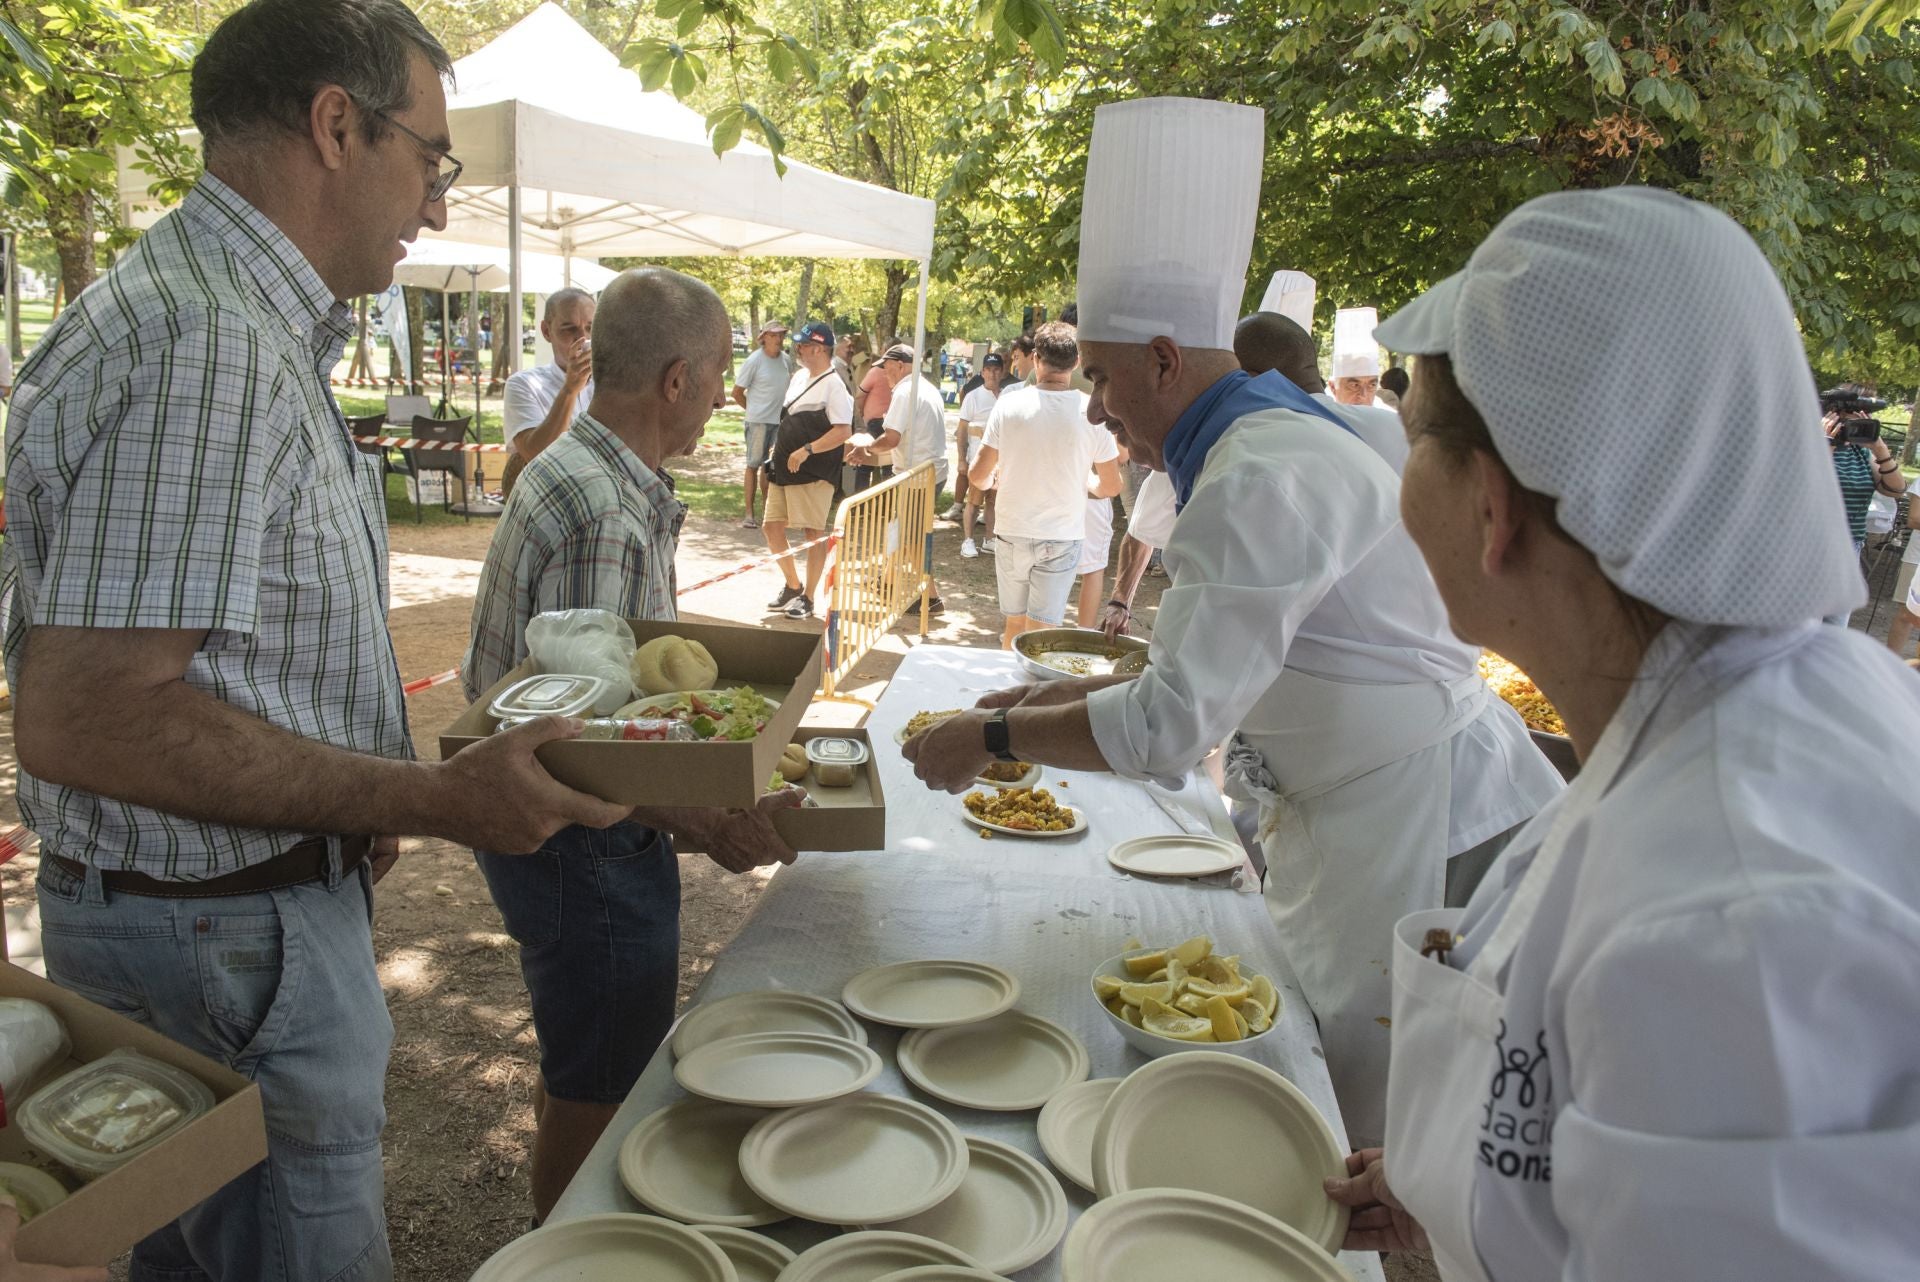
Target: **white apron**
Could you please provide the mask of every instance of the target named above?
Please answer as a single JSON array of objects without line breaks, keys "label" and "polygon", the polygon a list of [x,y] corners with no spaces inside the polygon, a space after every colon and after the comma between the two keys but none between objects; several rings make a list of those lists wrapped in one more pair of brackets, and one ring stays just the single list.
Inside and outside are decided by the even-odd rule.
[{"label": "white apron", "polygon": [[1384,1135],[1391,998],[1389,953],[1393,924],[1408,912],[1442,903],[1450,827],[1453,737],[1479,716],[1491,694],[1477,673],[1450,683],[1379,684],[1329,681],[1287,669],[1244,718],[1227,764],[1231,795],[1261,805],[1259,836],[1267,866],[1266,901],[1309,1006],[1317,1018],[1331,1076],[1350,1138],[1358,1148],[1378,1144]]},{"label": "white apron", "polygon": [[1452,942],[1464,910],[1443,908],[1407,914],[1394,928],[1392,967],[1393,1064],[1387,1092],[1386,1155],[1388,1185],[1429,1235],[1437,1265],[1447,1282],[1491,1282],[1473,1245],[1472,1194],[1477,1185],[1474,1155],[1506,1005],[1498,979],[1534,916],[1572,833],[1602,800],[1628,760],[1645,726],[1686,665],[1676,663],[1661,679],[1641,686],[1622,706],[1564,797],[1536,856],[1519,881],[1490,938],[1464,971],[1421,953],[1431,931]]}]

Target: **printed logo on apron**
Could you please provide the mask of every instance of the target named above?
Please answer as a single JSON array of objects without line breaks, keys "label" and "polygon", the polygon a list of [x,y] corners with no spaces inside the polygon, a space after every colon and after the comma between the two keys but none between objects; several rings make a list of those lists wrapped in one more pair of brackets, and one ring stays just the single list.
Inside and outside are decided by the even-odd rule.
[{"label": "printed logo on apron", "polygon": [[1509,1026],[1502,1017],[1495,1037],[1496,1065],[1485,1102],[1477,1151],[1480,1164],[1509,1179],[1545,1183],[1551,1181],[1551,1145],[1554,1117],[1552,1106],[1552,1081],[1544,1030],[1536,1032],[1533,1046],[1508,1044]]}]

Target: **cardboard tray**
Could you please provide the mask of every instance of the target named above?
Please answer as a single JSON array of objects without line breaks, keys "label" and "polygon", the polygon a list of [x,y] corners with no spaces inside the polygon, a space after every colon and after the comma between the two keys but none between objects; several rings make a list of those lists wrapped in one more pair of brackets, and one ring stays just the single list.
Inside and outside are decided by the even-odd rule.
[{"label": "cardboard tray", "polygon": [[17,1126],[0,1128],[0,1158],[47,1168],[73,1191],[65,1201],[21,1227],[15,1243],[19,1258],[36,1263],[103,1266],[267,1157],[267,1140],[259,1087],[233,1071],[137,1023],[10,964],[0,963],[0,996],[27,998],[51,1007],[65,1024],[74,1044],[70,1062],[48,1073],[46,1081],[119,1048],[137,1051],[193,1075],[214,1091],[216,1107],[130,1162],[85,1184],[32,1149]]},{"label": "cardboard tray", "polygon": [[887,844],[885,800],[873,747],[865,729],[807,728],[797,732],[792,741],[805,742],[817,737],[853,738],[869,745],[869,758],[851,786],[843,788],[820,787],[813,782],[811,774],[800,782],[817,805],[779,811],[773,817],[774,827],[795,851],[853,851],[884,850]]},{"label": "cardboard tray", "polygon": [[[751,741],[664,742],[568,741],[547,744],[538,750],[538,758],[555,780],[617,804],[745,808],[754,805],[820,685],[824,634],[750,626],[628,619],[639,643],[670,633],[703,643],[720,667],[720,687],[751,683],[781,704],[762,733]],[[439,736],[443,759],[490,735],[498,722],[486,711],[495,696],[512,683],[536,671],[531,659],[517,667],[470,706]]]}]

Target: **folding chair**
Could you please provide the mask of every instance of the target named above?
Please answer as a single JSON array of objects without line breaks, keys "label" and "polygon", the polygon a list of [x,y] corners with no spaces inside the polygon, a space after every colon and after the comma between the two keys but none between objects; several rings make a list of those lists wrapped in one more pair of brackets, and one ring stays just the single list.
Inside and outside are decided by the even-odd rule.
[{"label": "folding chair", "polygon": [[[416,511],[416,524],[422,520],[420,485],[422,474],[436,472],[459,479],[463,505],[469,501],[468,483],[465,472],[466,452],[454,449],[434,448],[409,448],[401,451],[407,462],[409,472],[413,479],[412,494]],[[412,420],[409,436],[422,442],[457,445],[466,441],[471,415],[442,420],[420,415]],[[452,512],[450,489],[443,489],[443,510]],[[471,516],[463,512],[463,517],[470,521]]]}]

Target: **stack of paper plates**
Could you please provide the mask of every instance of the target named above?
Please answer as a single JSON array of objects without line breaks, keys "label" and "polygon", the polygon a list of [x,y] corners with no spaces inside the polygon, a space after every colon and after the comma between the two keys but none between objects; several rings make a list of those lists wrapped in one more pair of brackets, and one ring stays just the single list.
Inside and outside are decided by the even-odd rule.
[{"label": "stack of paper plates", "polygon": [[1167,1282],[1171,1279],[1243,1282],[1352,1282],[1333,1257],[1291,1227],[1250,1208],[1207,1193],[1155,1187],[1103,1199],[1082,1215],[1066,1238],[1061,1261],[1061,1282]]},{"label": "stack of paper plates", "polygon": [[927,1212],[880,1227],[915,1234],[949,1244],[997,1272],[1012,1273],[1045,1258],[1065,1233],[1067,1224],[1067,1198],[1057,1182],[1035,1159],[1005,1144],[968,1136],[969,1169],[957,1192]]},{"label": "stack of paper plates", "polygon": [[1078,1083],[1063,1090],[1048,1101],[1037,1119],[1037,1134],[1043,1152],[1058,1171],[1084,1189],[1094,1191],[1093,1160],[1093,1141],[1098,1122],[1105,1105],[1122,1079],[1105,1078]]},{"label": "stack of paper plates", "polygon": [[754,1195],[739,1171],[739,1147],[752,1127],[767,1116],[765,1111],[688,1098],[648,1116],[630,1132],[619,1151],[618,1168],[624,1185],[639,1202],[662,1214],[687,1223],[739,1227],[763,1225],[786,1218],[786,1214]]},{"label": "stack of paper plates", "polygon": [[956,1027],[918,1030],[904,1037],[897,1050],[899,1069],[908,1080],[937,1099],[964,1107],[996,1111],[1014,1111],[1039,1108],[1062,1089],[1087,1077],[1090,1060],[1084,1047],[1074,1035],[1058,1025],[1021,1011],[1010,1011],[985,1021]]},{"label": "stack of paper plates", "polygon": [[780,1282],[869,1282],[914,1267],[937,1264],[972,1267],[974,1262],[951,1246],[902,1232],[857,1232],[831,1239],[802,1253],[780,1276]]},{"label": "stack of paper plates", "polygon": [[471,1282],[627,1282],[644,1276],[650,1282],[736,1282],[737,1273],[720,1247],[690,1228],[651,1216],[612,1213],[585,1217],[544,1227],[510,1242],[482,1265]]},{"label": "stack of paper plates", "polygon": [[865,1029],[836,1002],[807,993],[781,990],[763,990],[740,993],[697,1005],[684,1016],[676,1027],[671,1045],[675,1059],[683,1059],[704,1044],[732,1036],[764,1032],[800,1032],[839,1037],[862,1044],[868,1041]]},{"label": "stack of paper plates", "polygon": [[1300,1091],[1275,1071],[1246,1059],[1203,1052],[1187,1052],[1152,1061],[1122,1081],[1106,1104],[1095,1130],[1093,1153],[1094,1190],[1103,1198],[1142,1189],[1191,1189],[1231,1200],[1288,1224],[1328,1251],[1337,1250],[1347,1231],[1348,1211],[1325,1197],[1323,1179],[1346,1174],[1343,1155],[1329,1125]]},{"label": "stack of paper plates", "polygon": [[919,960],[884,965],[862,972],[847,983],[842,996],[846,1007],[863,1018],[898,1027],[931,1028],[978,1022],[1008,1010],[1018,1001],[1020,981],[1001,968],[984,963],[958,960]]},{"label": "stack of paper plates", "polygon": [[723,1102],[769,1108],[782,1108],[822,1102],[861,1090],[881,1072],[882,1060],[867,1046],[841,1038],[808,1033],[773,1032],[727,1037],[701,1046],[675,1065],[674,1079],[688,1092]]},{"label": "stack of paper plates", "polygon": [[782,1272],[795,1258],[794,1252],[770,1238],[739,1228],[710,1225],[695,1225],[695,1230],[715,1243],[726,1255],[737,1273],[737,1282],[776,1282]]},{"label": "stack of paper plates", "polygon": [[950,1121],[922,1104],[887,1096],[861,1094],[828,1103],[772,1114],[755,1125],[739,1147],[740,1171],[755,1195],[786,1212],[823,1223],[844,1225],[882,1223],[906,1218],[936,1206],[958,1188],[968,1169],[968,1152],[962,1136]]}]

